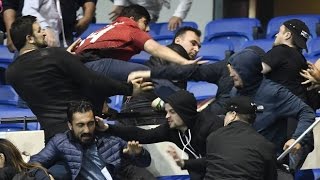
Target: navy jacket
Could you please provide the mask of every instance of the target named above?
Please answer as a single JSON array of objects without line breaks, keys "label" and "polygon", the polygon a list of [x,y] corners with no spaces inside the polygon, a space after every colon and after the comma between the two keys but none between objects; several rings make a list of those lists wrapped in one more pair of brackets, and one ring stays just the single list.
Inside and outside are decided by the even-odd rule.
[{"label": "navy jacket", "polygon": [[[54,136],[42,150],[37,154],[31,157],[30,162],[37,162],[48,168],[53,165],[56,161],[61,159],[66,162],[70,169],[73,180],[77,177],[80,171],[82,163],[82,159],[83,155],[82,153],[83,149],[81,145],[72,137],[70,130],[65,133],[60,133]],[[151,158],[149,152],[145,150],[138,156],[132,157],[122,154],[122,149],[126,147],[127,143],[118,137],[107,135],[109,134],[104,133],[104,135],[97,135],[96,139],[96,143],[98,152],[102,159],[105,163],[108,170],[113,177],[122,166],[124,160],[131,161],[134,165],[141,167],[145,167],[149,166],[151,162]]]},{"label": "navy jacket", "polygon": [[[257,113],[257,117],[253,127],[261,134],[276,145],[277,151],[278,153],[282,151],[283,144],[286,142],[286,121],[282,121],[289,117],[296,117],[299,121],[296,129],[292,136],[293,139],[297,139],[314,121],[315,117],[313,110],[298,97],[293,94],[285,87],[270,80],[264,78],[261,72],[262,68],[261,61],[261,57],[252,50],[243,50],[230,58],[229,61],[233,68],[237,71],[243,82],[243,88],[239,89],[234,88],[230,93],[234,95],[243,95],[252,97],[255,103],[263,106],[263,113]],[[304,144],[308,140],[308,136],[302,140],[301,144]]]}]

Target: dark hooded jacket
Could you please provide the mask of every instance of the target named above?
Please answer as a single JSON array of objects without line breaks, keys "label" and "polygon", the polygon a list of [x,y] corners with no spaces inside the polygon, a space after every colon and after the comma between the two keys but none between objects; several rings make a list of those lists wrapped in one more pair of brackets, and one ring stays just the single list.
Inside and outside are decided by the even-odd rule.
[{"label": "dark hooded jacket", "polygon": [[[155,93],[155,91],[148,91],[144,92],[141,92],[139,95],[133,96],[124,103],[122,107],[121,112],[128,113],[134,113],[139,114],[139,117],[128,117],[118,118],[117,120],[124,124],[129,125],[139,125],[156,124],[160,124],[165,122],[165,111],[159,111],[155,110],[150,106],[153,100],[159,97]],[[145,65],[151,68],[165,68],[173,66],[176,64],[157,57],[151,56],[149,61],[146,62]],[[181,45],[177,44],[171,44],[166,47],[168,47],[183,57],[189,59],[188,55],[185,49]],[[165,84],[174,85],[182,89],[186,89],[187,85],[187,81],[169,81],[167,80],[159,82],[159,80],[156,80],[156,83],[160,83],[161,85]]]},{"label": "dark hooded jacket", "polygon": [[[293,139],[297,139],[314,121],[315,115],[312,109],[299,98],[293,94],[285,87],[270,80],[264,78],[261,72],[262,68],[261,61],[261,56],[255,51],[251,49],[247,49],[235,54],[229,59],[229,62],[234,69],[239,75],[243,82],[243,87],[238,89],[234,88],[231,92],[231,95],[243,95],[251,97],[257,105],[261,105],[263,108],[263,113],[257,113],[257,117],[253,127],[261,134],[276,145],[278,154],[282,151],[282,147],[286,140],[286,122],[283,120],[289,117],[294,117],[299,120],[298,125],[292,136]],[[308,136],[300,143],[303,144],[308,140]]]},{"label": "dark hooded jacket", "polygon": [[[210,133],[223,126],[223,120],[214,115],[209,115],[204,112],[197,113],[196,108],[196,100],[192,94],[184,90],[180,90],[166,98],[165,101],[171,105],[175,111],[187,125],[188,129],[185,133],[182,132],[177,129],[170,128],[168,123],[162,124],[155,128],[147,130],[132,126],[125,127],[109,125],[109,132],[126,140],[136,140],[143,144],[157,143],[167,141],[175,143],[179,148],[184,149],[189,156],[189,160],[185,160],[185,164],[184,169],[187,169],[192,180],[201,179],[204,177],[205,171],[206,139]],[[186,141],[186,137],[191,140],[189,144]]]}]

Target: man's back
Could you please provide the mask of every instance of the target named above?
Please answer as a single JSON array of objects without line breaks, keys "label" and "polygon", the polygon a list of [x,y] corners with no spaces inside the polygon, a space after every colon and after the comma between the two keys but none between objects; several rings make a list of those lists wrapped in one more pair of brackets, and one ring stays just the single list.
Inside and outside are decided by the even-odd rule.
[{"label": "man's back", "polygon": [[286,45],[280,45],[273,47],[270,51],[266,53],[265,57],[263,58],[263,62],[269,65],[273,69],[268,73],[266,74],[266,78],[270,79],[286,87],[294,94],[304,99],[306,98],[306,88],[300,83],[304,81],[303,80],[299,73],[303,69],[307,69],[307,63],[305,59],[301,53],[295,48],[290,47]]},{"label": "man's back", "polygon": [[[117,94],[128,94],[132,93],[132,86],[128,86],[128,84],[119,82],[106,77],[99,76],[89,70],[81,63],[79,58],[69,53],[63,49],[57,48],[48,48],[44,49],[34,50],[18,57],[16,61],[10,65],[6,72],[6,77],[9,84],[11,84],[18,94],[26,101],[33,112],[36,116],[45,132],[46,141],[55,134],[58,133],[63,132],[68,129],[67,125],[66,114],[67,106],[69,102],[86,98],[96,98],[98,97],[103,100],[103,98]],[[102,106],[97,108],[102,108]]]},{"label": "man's back", "polygon": [[103,58],[112,58],[127,61],[134,55],[139,53],[140,51],[144,49],[144,43],[151,38],[148,34],[140,29],[135,21],[129,18],[125,17],[119,17],[115,22],[107,26],[88,36],[80,45],[76,50],[76,54],[80,54],[86,57],[86,61],[102,59]]},{"label": "man's back", "polygon": [[297,138],[313,123],[315,116],[313,110],[299,98],[292,93],[285,87],[278,84],[268,79],[263,79],[254,97],[255,103],[263,106],[263,113],[258,113],[256,120],[254,124],[254,128],[261,134],[276,145],[277,151],[278,152],[282,151],[283,144],[286,139],[286,121],[280,118],[287,117],[296,117],[299,121],[298,125],[293,134],[292,138]]},{"label": "man's back", "polygon": [[207,171],[205,179],[254,179],[259,180],[266,179],[273,179],[276,175],[276,160],[274,146],[258,133],[248,124],[244,122],[236,121],[216,131],[209,136],[207,140]]},{"label": "man's back", "polygon": [[65,60],[76,61],[78,58],[69,59],[69,53],[64,50],[56,48],[51,48],[47,49],[35,50],[19,56],[15,62],[7,68],[6,76],[7,80],[14,88],[21,97],[26,101],[33,112],[37,117],[41,125],[45,130],[49,128],[52,129],[46,136],[51,136],[59,132],[62,132],[68,129],[66,121],[66,115],[67,103],[72,100],[80,99],[80,85],[74,82],[70,76],[69,77],[65,71],[64,65],[61,61]]}]

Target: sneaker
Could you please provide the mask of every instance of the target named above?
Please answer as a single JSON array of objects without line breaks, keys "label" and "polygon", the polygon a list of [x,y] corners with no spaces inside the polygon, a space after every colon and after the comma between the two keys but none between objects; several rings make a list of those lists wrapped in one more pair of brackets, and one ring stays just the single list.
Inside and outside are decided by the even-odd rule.
[{"label": "sneaker", "polygon": [[156,97],[156,99],[152,101],[151,105],[155,110],[160,111],[164,110],[164,101],[162,100],[158,97],[157,99]]}]

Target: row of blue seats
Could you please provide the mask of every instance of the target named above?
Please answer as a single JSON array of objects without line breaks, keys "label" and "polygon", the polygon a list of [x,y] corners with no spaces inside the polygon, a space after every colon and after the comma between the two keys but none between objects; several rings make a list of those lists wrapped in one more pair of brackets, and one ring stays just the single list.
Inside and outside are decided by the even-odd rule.
[{"label": "row of blue seats", "polygon": [[[202,58],[203,60],[218,61],[225,59],[225,58],[230,56],[233,52],[237,52],[249,46],[258,46],[264,50],[265,52],[269,51],[272,47],[274,42],[274,39],[259,39],[255,40],[251,40],[245,42],[237,49],[236,50],[230,42],[214,42],[206,43],[202,44],[202,46],[197,56]],[[307,60],[313,62],[318,59],[320,58],[320,38],[315,38],[308,41],[307,42],[308,51],[307,53],[304,49],[303,53]],[[142,64],[149,60],[150,56],[151,55],[144,51],[140,52],[142,53],[136,55],[132,57],[131,62],[140,63]]]},{"label": "row of blue seats", "polygon": [[[251,41],[259,38],[259,33],[262,29],[261,24],[259,19],[253,18],[228,18],[226,19],[220,19],[211,21],[206,24],[204,34],[204,43],[208,42],[217,41],[231,41],[236,49],[240,47],[244,41]],[[320,14],[298,14],[296,15],[280,16],[271,19],[268,23],[265,35],[265,39],[273,39],[277,33],[281,25],[286,21],[290,19],[299,19],[305,22],[309,26],[311,38],[315,38],[319,35],[320,31],[319,27],[320,19]],[[173,38],[176,31],[169,31],[167,27],[168,23],[151,23],[150,26],[150,35],[157,41],[162,44],[166,44],[170,43]],[[81,35],[81,39],[87,37],[90,33],[95,31],[108,24],[91,24],[89,28]],[[199,28],[196,22],[183,22],[181,26],[190,26],[195,28]]]}]

